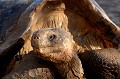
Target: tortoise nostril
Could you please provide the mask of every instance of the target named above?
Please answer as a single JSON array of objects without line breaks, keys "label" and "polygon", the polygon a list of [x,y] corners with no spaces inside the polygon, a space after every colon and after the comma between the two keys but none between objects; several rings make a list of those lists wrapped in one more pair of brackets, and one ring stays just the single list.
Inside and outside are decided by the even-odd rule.
[{"label": "tortoise nostril", "polygon": [[34,37],[34,39],[39,39],[39,37]]},{"label": "tortoise nostril", "polygon": [[36,37],[36,39],[39,39],[39,37]]}]

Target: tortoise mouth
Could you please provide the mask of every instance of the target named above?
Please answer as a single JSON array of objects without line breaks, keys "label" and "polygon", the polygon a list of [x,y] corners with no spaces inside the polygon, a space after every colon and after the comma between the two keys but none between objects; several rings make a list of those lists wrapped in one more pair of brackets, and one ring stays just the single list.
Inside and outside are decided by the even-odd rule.
[{"label": "tortoise mouth", "polygon": [[45,47],[33,48],[33,51],[37,52],[46,53],[55,53],[60,52],[64,50],[64,47],[63,46],[59,47],[59,46],[54,47],[56,46],[50,47],[49,46]]}]

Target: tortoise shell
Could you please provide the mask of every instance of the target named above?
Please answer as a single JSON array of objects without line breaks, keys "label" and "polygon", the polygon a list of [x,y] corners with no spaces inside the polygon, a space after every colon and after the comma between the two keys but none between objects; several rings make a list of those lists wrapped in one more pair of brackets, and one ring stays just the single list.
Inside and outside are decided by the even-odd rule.
[{"label": "tortoise shell", "polygon": [[16,0],[10,1],[4,0],[0,0],[0,5],[3,7],[0,7],[0,64],[2,64],[0,68],[3,69],[3,66],[7,63],[19,52],[23,55],[28,53],[28,52],[32,50],[31,44],[30,42],[32,34],[35,31],[42,28],[53,28],[58,27],[63,28],[70,32],[73,36],[74,40],[75,41],[79,51],[91,50],[105,48],[119,48],[120,38],[120,28],[115,24],[111,21],[104,11],[95,1],[95,0],[49,0]]}]

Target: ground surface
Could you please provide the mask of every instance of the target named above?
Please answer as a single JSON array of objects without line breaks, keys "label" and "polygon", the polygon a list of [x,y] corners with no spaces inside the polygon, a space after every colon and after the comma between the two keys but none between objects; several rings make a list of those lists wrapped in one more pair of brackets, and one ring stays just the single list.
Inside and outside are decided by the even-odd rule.
[{"label": "ground surface", "polygon": [[108,15],[112,21],[120,27],[120,0],[96,0],[98,3],[105,11]]}]

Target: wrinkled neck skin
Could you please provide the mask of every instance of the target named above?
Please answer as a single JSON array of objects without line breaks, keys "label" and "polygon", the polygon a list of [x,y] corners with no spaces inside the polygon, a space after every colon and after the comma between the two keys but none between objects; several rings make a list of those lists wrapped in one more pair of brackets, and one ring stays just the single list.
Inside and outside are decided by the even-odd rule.
[{"label": "wrinkled neck skin", "polygon": [[[74,57],[75,53],[74,54],[72,50],[64,49],[64,48],[61,48],[61,50],[58,50],[53,52],[49,52],[52,51],[52,49],[50,50],[50,49],[46,49],[48,52],[43,52],[45,49],[44,50],[43,49],[41,50],[41,48],[40,49],[35,49],[34,47],[33,50],[35,52],[35,54],[37,54],[37,56],[39,56],[41,58],[45,60],[50,61],[57,64],[59,63],[59,64],[68,63]],[[63,50],[61,51],[61,50]],[[42,51],[42,52],[41,51]]]},{"label": "wrinkled neck skin", "polygon": [[83,78],[84,71],[83,73],[83,71],[81,62],[78,57],[77,54],[74,54],[70,61],[62,63],[54,63],[56,67],[57,68],[59,73],[62,77],[62,79],[79,79]]},{"label": "wrinkled neck skin", "polygon": [[[49,53],[39,52],[39,50],[34,49],[34,53],[35,51],[37,55],[38,56],[43,59],[49,61],[53,62],[55,66],[58,70],[59,74],[61,75],[63,79],[70,79],[71,77],[71,76],[75,79],[81,79],[79,78],[83,75],[79,74],[80,75],[76,74],[78,75],[74,74],[76,73],[76,69],[77,69],[81,70],[82,66],[81,68],[81,63],[78,57],[77,56],[77,55],[74,51],[69,49],[68,51],[68,49],[64,50],[64,48],[62,51],[58,52]],[[81,73],[81,71],[77,71],[77,73]],[[82,72],[83,74],[83,69]]]}]

